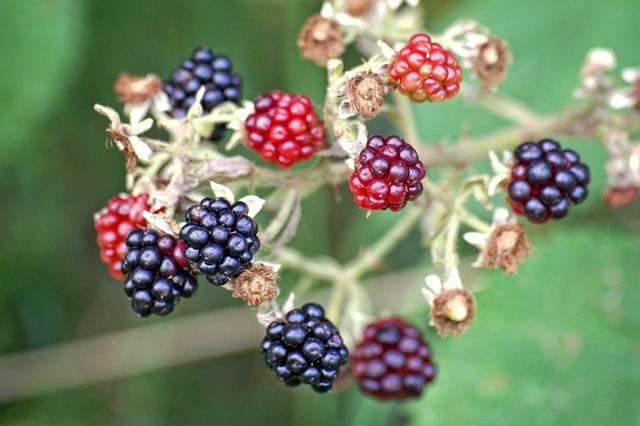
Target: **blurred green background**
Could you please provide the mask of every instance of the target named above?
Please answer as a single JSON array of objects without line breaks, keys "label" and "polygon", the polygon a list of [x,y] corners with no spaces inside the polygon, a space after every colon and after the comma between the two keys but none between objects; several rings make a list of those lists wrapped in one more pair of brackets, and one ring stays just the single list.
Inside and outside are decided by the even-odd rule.
[{"label": "blurred green background", "polygon": [[[246,99],[275,88],[308,95],[320,104],[326,79],[323,71],[299,57],[294,38],[307,16],[319,10],[321,1],[283,0],[139,0],[1,0],[0,5],[0,222],[0,425],[168,425],[179,424],[244,425],[640,425],[640,248],[640,208],[638,204],[612,212],[602,204],[605,152],[595,141],[565,140],[565,144],[581,152],[595,175],[589,200],[562,222],[528,227],[537,251],[513,278],[496,271],[463,271],[463,281],[477,291],[478,313],[475,325],[459,339],[439,339],[427,326],[424,305],[413,317],[432,343],[440,374],[421,400],[402,405],[377,403],[360,396],[352,385],[328,395],[316,395],[307,389],[288,389],[277,382],[248,344],[261,333],[249,310],[220,290],[203,285],[197,298],[183,303],[171,317],[140,320],[132,314],[121,288],[99,260],[91,216],[124,187],[124,161],[119,151],[105,149],[107,121],[92,110],[94,102],[117,106],[112,86],[121,71],[142,75],[152,72],[164,77],[198,45],[209,44],[216,52],[228,54],[244,78]],[[569,101],[584,55],[593,45],[615,49],[620,67],[640,64],[637,42],[640,3],[636,0],[599,0],[515,2],[508,0],[424,0],[427,29],[439,32],[460,16],[473,16],[510,43],[515,60],[502,90],[547,114],[563,109]],[[328,254],[347,261],[396,219],[391,213],[374,214],[367,220],[349,201],[348,189],[341,188],[344,202],[338,204],[329,190],[320,191],[305,201],[303,221],[293,245],[311,255]],[[423,137],[429,140],[455,139],[463,128],[480,135],[504,123],[457,99],[438,106],[423,105],[416,108]],[[414,236],[393,253],[386,266],[400,271],[393,290],[398,309],[415,310],[411,301],[430,261]],[[236,330],[243,335],[234,347],[226,338]],[[84,341],[84,352],[64,343]],[[389,124],[378,120],[372,126],[382,130]],[[474,252],[461,244],[470,261]],[[283,281],[288,286],[296,279],[292,274]]]}]

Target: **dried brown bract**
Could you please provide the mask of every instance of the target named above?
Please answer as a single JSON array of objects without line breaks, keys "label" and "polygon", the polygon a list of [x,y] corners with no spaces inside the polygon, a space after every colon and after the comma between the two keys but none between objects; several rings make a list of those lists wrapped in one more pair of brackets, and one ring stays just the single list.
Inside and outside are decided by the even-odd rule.
[{"label": "dried brown bract", "polygon": [[135,174],[138,161],[138,157],[135,152],[133,145],[128,136],[116,129],[112,127],[108,127],[106,130],[112,137],[115,144],[120,151],[124,152],[126,160],[126,170],[128,173]]},{"label": "dried brown bract", "polygon": [[347,13],[352,16],[360,16],[364,14],[370,10],[373,4],[373,0],[348,0],[347,2],[346,9]]},{"label": "dried brown bract", "polygon": [[114,89],[118,97],[118,101],[125,103],[138,104],[146,101],[150,99],[158,92],[162,89],[162,83],[159,77],[151,74],[146,77],[133,76],[122,72],[119,77],[114,86]]},{"label": "dried brown bract", "polygon": [[523,260],[531,255],[533,251],[533,247],[528,238],[524,228],[521,224],[512,223],[503,225],[497,226],[491,234],[484,248],[483,253],[484,261],[487,266],[493,268],[501,267],[507,274],[516,274],[519,265]]},{"label": "dried brown bract", "polygon": [[255,307],[265,302],[268,302],[278,295],[279,289],[275,283],[280,277],[275,273],[271,267],[265,265],[253,263],[250,268],[241,274],[234,282],[235,289],[232,295],[235,298],[242,298],[250,307]]},{"label": "dried brown bract", "polygon": [[438,331],[440,336],[444,337],[450,334],[456,337],[470,326],[475,317],[476,301],[472,294],[464,289],[457,288],[444,290],[434,297],[431,314],[431,321]]},{"label": "dried brown bract", "polygon": [[474,63],[474,68],[477,73],[479,78],[483,85],[483,89],[487,92],[493,92],[504,80],[508,71],[508,67],[512,60],[512,56],[507,43],[503,40],[497,37],[493,37],[478,47],[478,53]]},{"label": "dried brown bract", "polygon": [[370,119],[376,116],[379,112],[380,108],[384,102],[385,90],[385,86],[381,77],[374,73],[368,71],[357,75],[350,79],[347,85],[347,97],[350,105],[353,110],[357,111],[360,115],[366,119]]},{"label": "dried brown bract", "polygon": [[606,205],[611,208],[618,208],[626,206],[631,204],[637,200],[640,194],[640,190],[635,187],[626,187],[622,188],[607,188],[603,195],[603,199]]},{"label": "dried brown bract", "polygon": [[322,17],[321,15],[315,14],[310,17],[305,23],[300,32],[297,39],[297,44],[301,51],[302,56],[307,59],[311,60],[321,66],[326,66],[328,60],[339,57],[343,50],[343,41],[339,23],[336,20]]}]

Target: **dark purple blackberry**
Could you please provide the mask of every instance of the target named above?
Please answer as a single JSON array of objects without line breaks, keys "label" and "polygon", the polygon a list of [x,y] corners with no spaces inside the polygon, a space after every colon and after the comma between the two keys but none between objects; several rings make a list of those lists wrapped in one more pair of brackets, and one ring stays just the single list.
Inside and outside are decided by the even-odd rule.
[{"label": "dark purple blackberry", "polygon": [[525,142],[515,149],[515,156],[518,162],[512,167],[511,178],[508,191],[509,202],[516,214],[523,215],[530,221],[536,223],[542,223],[550,219],[559,219],[567,216],[572,205],[581,203],[586,200],[588,193],[587,186],[590,180],[589,168],[581,162],[577,153],[571,150],[562,150],[559,143],[550,139],[545,139],[536,143],[532,142]]},{"label": "dark purple blackberry", "polygon": [[[232,62],[225,56],[215,56],[209,47],[204,46],[196,49],[190,58],[182,62],[180,67],[173,71],[169,80],[165,83],[164,90],[168,95],[171,107],[171,115],[176,118],[182,118],[186,117],[188,109],[195,101],[196,93],[201,86],[205,86],[206,90],[202,99],[202,105],[205,112],[209,112],[215,107],[225,101],[229,101],[239,104],[241,97],[241,77],[232,71]],[[215,141],[221,137],[225,128],[223,124],[216,124],[210,139]]]},{"label": "dark purple blackberry", "polygon": [[128,250],[122,262],[121,270],[125,277],[125,292],[130,299],[134,311],[141,317],[146,317],[152,314],[161,315],[169,314],[182,297],[189,298],[197,291],[197,282],[182,255],[184,246],[182,242],[176,240],[170,235],[160,234],[153,230],[138,228],[130,232],[125,241]]},{"label": "dark purple blackberry", "polygon": [[370,324],[366,327],[362,341],[357,344],[352,357],[352,373],[362,391],[381,400],[403,400],[420,396],[425,386],[434,380],[435,372],[435,367],[431,359],[432,354],[429,346],[417,328],[398,317],[382,319]]},{"label": "dark purple blackberry", "polygon": [[205,275],[207,280],[213,284],[219,286],[227,283],[230,278],[236,277],[249,268],[254,254],[260,249],[260,242],[258,236],[258,225],[248,214],[248,206],[243,202],[239,201],[231,205],[225,198],[204,198],[200,204],[192,207],[186,212],[186,223],[180,231],[180,238],[185,244],[184,256],[186,261],[196,266],[199,272]]},{"label": "dark purple blackberry", "polygon": [[317,392],[323,393],[331,390],[333,383],[339,374],[340,367],[346,363],[349,355],[337,328],[325,318],[323,309],[319,304],[309,303],[298,309],[294,309],[288,312],[285,320],[275,320],[267,327],[266,336],[261,343],[260,351],[268,367],[272,369],[279,380],[290,386],[297,386],[302,383],[308,384]]}]

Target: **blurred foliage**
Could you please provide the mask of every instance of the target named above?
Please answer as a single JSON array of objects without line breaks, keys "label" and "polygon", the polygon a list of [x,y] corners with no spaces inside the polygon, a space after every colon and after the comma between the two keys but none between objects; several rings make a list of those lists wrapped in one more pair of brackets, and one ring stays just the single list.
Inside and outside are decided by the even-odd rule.
[{"label": "blurred foliage", "polygon": [[[345,391],[319,396],[306,389],[291,390],[278,384],[255,353],[206,361],[0,406],[1,425],[167,425],[172,424],[259,425],[412,425],[525,424],[529,425],[640,424],[640,338],[638,244],[640,229],[638,205],[612,213],[602,205],[605,152],[596,142],[572,140],[566,143],[581,152],[593,169],[592,197],[563,222],[528,228],[537,251],[515,278],[496,272],[463,272],[463,280],[478,289],[479,312],[476,323],[462,338],[441,340],[428,330],[439,369],[438,379],[421,400],[404,405],[382,404],[363,398],[351,385]],[[318,104],[323,97],[325,72],[300,58],[294,40],[306,17],[320,9],[320,1],[272,0],[187,1],[3,0],[0,4],[0,138],[0,193],[3,199],[0,256],[0,355],[140,325],[124,301],[122,290],[99,261],[91,217],[109,198],[125,188],[122,154],[104,148],[106,121],[92,110],[93,103],[117,104],[111,87],[120,72],[166,76],[196,46],[209,43],[216,52],[229,54],[244,78],[246,99],[274,88],[308,94]],[[620,66],[635,66],[640,60],[634,40],[640,15],[638,0],[516,2],[505,0],[424,1],[428,29],[439,32],[460,16],[472,16],[509,41],[515,60],[502,90],[548,114],[567,106],[585,52],[595,45],[615,49]],[[321,190],[304,202],[304,217],[294,244],[308,254],[332,254],[342,260],[349,259],[395,221],[393,213],[374,214],[368,219],[349,202],[349,189],[341,187],[342,203],[336,203],[332,190]],[[505,123],[458,100],[438,105],[416,106],[421,133],[428,140],[454,140],[465,130],[476,136]],[[206,287],[195,300],[181,305],[175,317],[240,303]],[[428,263],[428,255],[420,253],[416,236],[392,254],[386,266],[396,268]],[[413,319],[427,331],[424,310]],[[379,119],[375,129],[383,129],[389,124]],[[148,319],[146,323],[172,319]]]}]

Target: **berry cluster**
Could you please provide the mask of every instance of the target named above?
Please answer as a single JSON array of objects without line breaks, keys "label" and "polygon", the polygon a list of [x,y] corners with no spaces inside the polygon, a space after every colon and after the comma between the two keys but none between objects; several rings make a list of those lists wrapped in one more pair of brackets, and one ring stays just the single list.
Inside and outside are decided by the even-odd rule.
[{"label": "berry cluster", "polygon": [[98,233],[97,242],[100,248],[100,256],[103,262],[109,266],[111,275],[117,279],[125,279],[121,269],[121,263],[125,256],[127,249],[125,242],[126,237],[133,229],[146,226],[146,222],[141,212],[149,210],[148,200],[149,194],[141,194],[137,196],[129,195],[120,195],[112,198],[103,209],[94,215],[94,224]]},{"label": "berry cluster", "polygon": [[513,166],[511,173],[511,181],[508,188],[509,201],[515,213],[524,216],[530,221],[536,223],[541,223],[551,219],[559,219],[567,216],[572,204],[579,204],[586,200],[588,193],[587,186],[590,180],[590,172],[588,167],[580,161],[578,154],[570,149],[562,150],[560,145],[556,141],[547,139],[536,142],[527,142],[519,146],[514,152],[518,163]]},{"label": "berry cluster", "polygon": [[272,369],[279,380],[290,386],[297,386],[302,383],[309,384],[316,392],[326,392],[331,390],[333,383],[339,374],[340,367],[346,363],[349,355],[337,328],[325,318],[323,309],[319,304],[308,303],[300,309],[293,309],[286,314],[286,321],[277,320],[272,322],[267,328],[266,335],[260,347],[260,351],[268,367]]},{"label": "berry cluster", "polygon": [[391,63],[388,71],[391,81],[398,84],[398,92],[409,96],[412,101],[417,102],[429,101],[434,102],[440,102],[457,94],[460,88],[460,84],[463,78],[463,74],[453,53],[444,49],[439,43],[433,43],[427,34],[417,34],[412,36],[407,45],[399,51],[398,58]]},{"label": "berry cluster", "polygon": [[382,400],[395,399],[400,400],[420,396],[425,385],[434,379],[435,367],[431,360],[431,351],[418,330],[400,318],[390,318],[380,320],[367,326],[365,330],[363,341],[358,344],[352,356],[353,367],[352,371],[362,391]]},{"label": "berry cluster", "polygon": [[204,274],[209,282],[219,286],[227,283],[230,278],[237,277],[249,267],[254,255],[260,247],[260,242],[257,235],[258,231],[258,224],[248,215],[249,211],[247,204],[239,201],[231,205],[225,198],[204,198],[199,204],[192,207],[186,212],[186,223],[181,229],[179,234],[180,238],[186,245],[184,252],[184,256],[187,261],[197,267],[198,272]]},{"label": "berry cluster", "polygon": [[197,291],[197,281],[191,273],[183,256],[184,244],[175,240],[171,235],[159,234],[155,230],[138,228],[130,232],[125,240],[128,250],[122,263],[122,273],[126,274],[125,287],[125,292],[131,300],[133,310],[141,317],[146,317],[152,314],[161,315],[169,314],[182,297],[189,298]]},{"label": "berry cluster", "polygon": [[[173,71],[169,80],[165,83],[164,90],[169,98],[172,116],[176,118],[182,118],[186,117],[188,109],[195,101],[196,92],[204,85],[206,90],[202,99],[202,105],[205,112],[211,111],[215,107],[227,100],[238,104],[241,99],[241,77],[232,71],[233,64],[226,56],[215,56],[209,47],[204,46],[195,50],[191,57],[183,61],[180,67]],[[225,126],[217,123],[209,139],[214,140],[221,138]]]},{"label": "berry cluster", "polygon": [[310,159],[316,151],[324,147],[325,139],[325,130],[322,121],[318,117],[309,98],[303,95],[285,94],[279,91],[272,91],[257,98],[255,102],[255,113],[250,115],[246,120],[245,125],[249,147],[256,151],[263,159],[283,167],[290,167],[299,161]]},{"label": "berry cluster", "polygon": [[391,136],[385,139],[382,135],[374,135],[369,138],[365,147],[360,154],[354,171],[349,182],[356,204],[362,208],[372,210],[389,209],[393,211],[398,211],[405,207],[408,201],[413,201],[423,193],[423,187],[421,181],[426,175],[425,169],[415,149],[398,136]]}]

